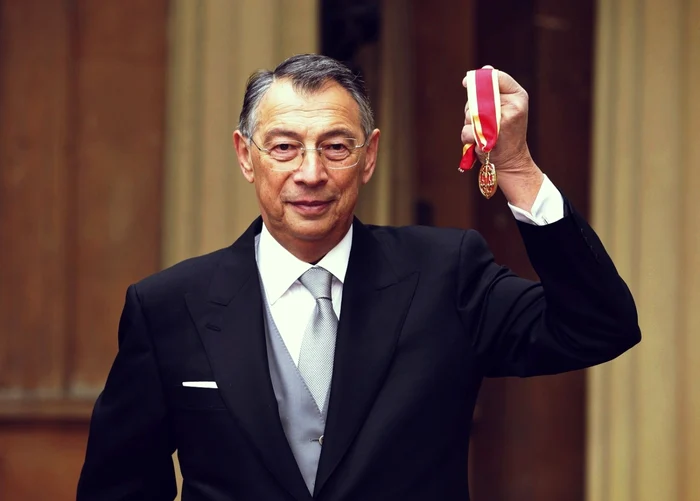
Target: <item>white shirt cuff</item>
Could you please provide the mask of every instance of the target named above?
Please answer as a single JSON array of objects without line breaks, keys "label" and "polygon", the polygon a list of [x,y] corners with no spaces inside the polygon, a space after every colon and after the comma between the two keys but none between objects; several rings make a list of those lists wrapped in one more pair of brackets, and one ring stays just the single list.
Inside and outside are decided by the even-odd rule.
[{"label": "white shirt cuff", "polygon": [[544,179],[530,212],[523,210],[508,203],[508,205],[516,219],[524,223],[532,224],[538,226],[543,226],[558,221],[564,217],[564,204],[562,195],[545,174]]}]

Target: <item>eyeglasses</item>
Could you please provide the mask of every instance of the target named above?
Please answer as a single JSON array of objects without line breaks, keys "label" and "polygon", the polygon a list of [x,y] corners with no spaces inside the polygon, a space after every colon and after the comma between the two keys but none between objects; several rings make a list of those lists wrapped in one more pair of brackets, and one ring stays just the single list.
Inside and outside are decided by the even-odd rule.
[{"label": "eyeglasses", "polygon": [[358,140],[351,138],[334,138],[322,142],[315,148],[307,148],[299,141],[284,139],[271,140],[261,148],[251,137],[250,140],[260,152],[265,153],[272,170],[279,171],[294,171],[301,167],[306,151],[315,151],[319,153],[322,164],[327,168],[333,170],[348,169],[358,165],[360,156],[360,149],[364,147],[366,143],[358,144]]}]

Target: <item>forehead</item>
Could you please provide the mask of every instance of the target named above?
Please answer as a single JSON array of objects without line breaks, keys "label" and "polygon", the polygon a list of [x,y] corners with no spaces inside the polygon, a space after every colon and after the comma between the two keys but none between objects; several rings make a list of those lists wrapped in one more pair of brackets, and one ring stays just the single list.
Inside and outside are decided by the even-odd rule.
[{"label": "forehead", "polygon": [[261,101],[258,110],[258,128],[264,133],[268,130],[281,127],[292,130],[303,135],[311,135],[316,132],[320,133],[329,128],[345,127],[352,130],[361,131],[361,120],[359,106],[348,91],[335,82],[330,81],[318,90],[314,92],[298,92],[287,78],[273,82]]}]

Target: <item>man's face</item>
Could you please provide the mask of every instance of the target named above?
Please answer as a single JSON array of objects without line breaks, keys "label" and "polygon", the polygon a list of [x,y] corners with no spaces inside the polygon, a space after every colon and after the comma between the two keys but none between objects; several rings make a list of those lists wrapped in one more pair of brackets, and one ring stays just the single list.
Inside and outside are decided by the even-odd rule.
[{"label": "man's face", "polygon": [[239,131],[234,132],[234,141],[243,174],[249,182],[254,183],[263,220],[273,236],[287,249],[317,247],[324,254],[342,239],[351,224],[360,186],[370,181],[376,161],[379,131],[375,130],[369,138],[365,138],[361,125],[359,107],[350,94],[338,84],[330,82],[319,91],[309,95],[296,93],[289,80],[279,80],[272,84],[260,103],[257,112],[257,126],[253,134],[253,141],[263,149],[267,145],[298,141],[308,148],[315,148],[323,141],[336,138],[355,138],[358,144],[367,144],[355,152],[358,156],[358,164],[348,169],[336,170],[327,168],[316,151],[305,152],[301,165],[294,171],[276,171],[274,160],[240,135]]}]

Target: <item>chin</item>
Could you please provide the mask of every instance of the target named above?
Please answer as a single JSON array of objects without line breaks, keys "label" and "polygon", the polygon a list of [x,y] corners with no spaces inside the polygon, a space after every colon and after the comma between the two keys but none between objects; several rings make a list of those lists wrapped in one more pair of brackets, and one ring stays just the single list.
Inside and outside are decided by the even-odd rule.
[{"label": "chin", "polygon": [[326,224],[320,224],[313,222],[311,224],[295,225],[294,232],[300,240],[312,241],[321,240],[327,237],[333,232],[334,227]]},{"label": "chin", "polygon": [[340,223],[337,219],[326,216],[318,219],[295,218],[294,220],[289,222],[289,229],[300,239],[310,241],[324,239],[338,230]]}]

